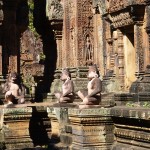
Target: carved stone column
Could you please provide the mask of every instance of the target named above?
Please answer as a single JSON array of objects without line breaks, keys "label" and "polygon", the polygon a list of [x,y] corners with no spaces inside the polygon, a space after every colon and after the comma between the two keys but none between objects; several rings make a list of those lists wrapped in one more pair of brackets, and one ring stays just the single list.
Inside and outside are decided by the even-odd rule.
[{"label": "carved stone column", "polygon": [[62,1],[58,0],[47,0],[46,3],[47,1],[46,8],[46,14],[50,23],[52,29],[53,29],[55,36],[55,38],[57,46],[57,68],[61,68],[62,66],[62,35],[63,19],[63,15],[64,11],[63,8]]},{"label": "carved stone column", "polygon": [[143,44],[142,46],[143,40],[142,42],[143,38],[142,31],[142,27],[143,23],[141,22],[137,22],[134,26],[134,41],[136,53],[136,76],[138,77],[144,73],[144,57]]}]

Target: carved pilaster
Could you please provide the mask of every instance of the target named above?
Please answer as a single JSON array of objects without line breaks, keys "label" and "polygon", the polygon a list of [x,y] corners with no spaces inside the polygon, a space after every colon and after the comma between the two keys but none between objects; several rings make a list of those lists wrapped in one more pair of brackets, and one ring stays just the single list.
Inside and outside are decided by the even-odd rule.
[{"label": "carved pilaster", "polygon": [[[92,0],[86,0],[88,1],[80,0],[82,1],[77,1],[77,19],[78,37],[78,47],[77,51],[78,66],[88,65],[86,64],[91,63],[93,63],[94,49],[94,45],[93,26],[93,14],[92,9],[93,11],[92,4]],[[89,55],[87,51],[90,51],[90,53]]]},{"label": "carved pilaster", "polygon": [[62,65],[63,61],[62,63],[63,58],[61,57],[63,57],[62,52],[62,31],[54,31],[56,41],[57,47],[57,57],[58,55],[57,60],[57,68],[62,68],[63,66]]},{"label": "carved pilaster", "polygon": [[124,85],[124,56],[123,41],[123,35],[121,31],[120,30],[116,30],[118,31],[118,64],[119,72],[119,76],[121,80],[121,84],[122,84],[121,86],[123,89]]},{"label": "carved pilaster", "polygon": [[117,77],[119,73],[118,74],[119,69],[118,71],[118,64],[119,66],[118,61],[118,34],[116,29],[114,32],[113,30],[113,53],[112,57],[114,60],[114,73]]},{"label": "carved pilaster", "polygon": [[142,74],[143,74],[144,68],[144,57],[143,44],[142,46],[143,41],[141,40],[143,40],[142,27],[143,23],[141,22],[137,22],[134,26],[134,39],[136,54],[136,73],[137,77]]},{"label": "carved pilaster", "polygon": [[105,77],[103,78],[107,79],[111,78],[113,75],[114,71],[113,70],[114,66],[114,62],[113,47],[113,40],[114,39],[110,38],[108,40],[107,38],[107,43],[108,43],[106,48],[107,50],[106,54],[107,58],[106,67]]},{"label": "carved pilaster", "polygon": [[64,60],[62,64],[64,67],[69,66],[70,59],[69,56],[69,43],[70,31],[69,33],[70,29],[69,14],[69,2],[70,1],[66,0],[64,2],[64,16],[63,20],[64,18],[63,27],[63,52],[62,50],[63,54],[63,57],[65,61]]}]

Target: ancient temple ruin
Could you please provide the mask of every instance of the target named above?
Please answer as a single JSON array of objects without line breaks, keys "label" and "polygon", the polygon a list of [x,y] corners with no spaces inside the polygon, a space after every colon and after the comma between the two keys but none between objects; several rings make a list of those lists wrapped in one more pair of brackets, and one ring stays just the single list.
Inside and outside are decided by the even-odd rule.
[{"label": "ancient temple ruin", "polygon": [[[149,122],[150,116],[150,36],[150,0],[0,0],[0,105],[0,149],[33,149],[39,146],[43,149],[88,150],[124,150],[128,150],[132,149],[137,150],[148,150],[150,147]],[[98,108],[80,109],[76,107],[81,100],[76,93],[73,104],[59,104],[55,105],[56,101],[54,93],[60,90],[62,84],[60,78],[62,69],[66,68],[70,71],[72,80],[74,84],[74,93],[87,87],[87,78],[88,66],[96,64],[102,81],[102,98]],[[25,97],[26,103],[21,105],[14,106],[14,108],[4,108],[4,97],[3,88],[9,74],[14,71],[19,74],[26,89]]]}]

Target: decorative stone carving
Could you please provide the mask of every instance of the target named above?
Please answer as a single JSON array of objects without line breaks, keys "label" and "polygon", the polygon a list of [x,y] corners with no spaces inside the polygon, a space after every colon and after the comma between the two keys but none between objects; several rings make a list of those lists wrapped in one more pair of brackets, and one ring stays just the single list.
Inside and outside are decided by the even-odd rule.
[{"label": "decorative stone carving", "polygon": [[23,75],[23,79],[26,84],[30,87],[33,83],[34,84],[33,76],[43,76],[44,70],[44,65],[42,64],[44,60],[45,57],[43,53],[43,47],[42,40],[38,37],[36,37],[30,29],[28,29],[22,34],[21,41],[21,72]]},{"label": "decorative stone carving", "polygon": [[106,9],[106,2],[105,2],[102,0],[93,0],[93,6],[95,13],[94,11],[95,14],[100,13],[101,15],[105,14],[107,10]]},{"label": "decorative stone carving", "polygon": [[84,49],[84,56],[85,64],[89,65],[93,63],[93,50],[94,52],[93,48],[93,44],[91,42],[91,36],[90,38],[88,34],[86,37],[85,49],[84,47],[85,51]]},{"label": "decorative stone carving", "polygon": [[[92,0],[87,0],[89,1],[81,0],[83,1],[78,1],[77,3],[78,13],[82,15],[80,15],[76,16],[78,17],[77,19],[78,23],[77,27],[78,25],[78,48],[77,53],[78,65],[81,66],[85,64],[84,59],[84,47],[86,44],[87,40],[87,36],[89,36],[91,40],[91,44],[93,45],[93,14],[92,9],[93,11],[92,4]],[[94,50],[94,47],[93,48]]]},{"label": "decorative stone carving", "polygon": [[109,12],[113,12],[117,11],[121,9],[123,9],[128,5],[128,1],[124,0],[110,0],[109,4],[110,2],[109,7]]},{"label": "decorative stone carving", "polygon": [[136,5],[145,5],[145,0],[132,0],[128,1],[126,0],[110,0],[109,5],[109,11],[110,13],[125,9],[127,6]]},{"label": "decorative stone carving", "polygon": [[144,70],[144,59],[143,44],[143,39],[142,28],[143,22],[137,22],[134,26],[134,38],[135,42],[136,54],[136,59],[137,63],[136,61],[137,68],[136,71],[137,69],[136,73],[138,77],[139,75],[144,73],[142,73]]},{"label": "decorative stone carving", "polygon": [[68,69],[63,69],[61,76],[61,78],[60,78],[63,82],[62,87],[62,91],[60,92],[55,92],[55,96],[57,97],[59,103],[72,103],[74,99],[74,89],[73,82],[72,82],[70,73]]},{"label": "decorative stone carving", "polygon": [[110,20],[111,18],[112,24],[112,26],[115,28],[121,27],[133,24],[134,22],[130,13],[131,12],[126,11],[125,12],[112,14]]},{"label": "decorative stone carving", "polygon": [[111,143],[114,141],[114,137],[112,133],[113,131],[113,125],[110,117],[109,116],[109,110],[104,108],[96,109],[98,108],[92,109],[82,109],[82,110],[72,108],[74,109],[68,109],[69,116],[69,120],[70,124],[67,127],[69,128],[70,126],[72,130],[71,134],[73,135],[71,148],[74,149],[103,149],[108,148],[109,150],[109,144],[107,143]]},{"label": "decorative stone carving", "polygon": [[124,90],[124,54],[123,49],[124,51],[123,39],[123,35],[121,31],[119,30],[117,30],[118,34],[118,65],[119,71],[118,75],[119,75],[121,82],[121,86],[120,84],[121,90]]},{"label": "decorative stone carving", "polygon": [[47,0],[47,4],[46,8],[47,18],[48,16],[49,20],[58,19],[63,19],[63,9],[62,2],[61,1],[63,0]]},{"label": "decorative stone carving", "polygon": [[[120,149],[121,148],[130,149],[131,147],[136,150],[140,149],[144,150],[148,150],[150,146],[150,142],[149,127],[148,123],[149,121],[149,109],[140,108],[124,107],[117,107],[111,109],[111,114],[114,116],[113,121],[115,126],[114,133],[116,137],[116,141],[112,146],[112,150]],[[126,120],[125,122],[122,120]]]},{"label": "decorative stone carving", "polygon": [[101,98],[101,80],[99,79],[99,75],[97,74],[98,72],[96,66],[89,66],[89,68],[88,77],[90,81],[88,83],[87,87],[87,91],[85,90],[78,91],[77,95],[78,93],[78,96],[84,101],[80,104],[85,105],[99,105]]},{"label": "decorative stone carving", "polygon": [[21,83],[19,76],[15,71],[14,73],[10,73],[10,75],[8,77],[8,81],[5,83],[4,88],[4,92],[6,92],[5,95],[5,101],[7,102],[6,107],[11,105],[12,104],[19,104],[17,103],[21,104],[25,103],[25,98],[24,100],[25,93],[25,89],[23,85]]},{"label": "decorative stone carving", "polygon": [[[13,150],[18,149],[35,149],[36,145],[44,146],[49,144],[48,141],[50,139],[51,133],[51,127],[50,120],[47,115],[46,108],[43,104],[40,104],[40,106],[36,106],[36,104],[34,107],[30,106],[31,107],[21,106],[17,105],[17,108],[1,108],[0,115],[1,122],[0,123],[1,132],[0,133],[1,138],[0,139],[0,147],[3,142],[5,148],[3,149],[9,149]],[[37,131],[40,135],[40,138],[37,133]]]}]

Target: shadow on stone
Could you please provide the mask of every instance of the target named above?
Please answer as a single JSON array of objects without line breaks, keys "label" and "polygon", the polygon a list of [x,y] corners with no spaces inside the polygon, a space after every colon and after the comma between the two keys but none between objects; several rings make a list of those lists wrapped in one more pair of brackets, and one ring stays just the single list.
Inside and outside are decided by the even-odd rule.
[{"label": "shadow on stone", "polygon": [[44,123],[48,121],[50,122],[49,118],[48,118],[46,110],[45,113],[43,110],[42,112],[38,111],[36,107],[32,107],[32,116],[29,123],[29,130],[30,138],[32,139],[34,146],[39,146],[48,145],[49,141],[49,139],[48,134],[46,128],[47,130],[49,125],[50,124]]}]

